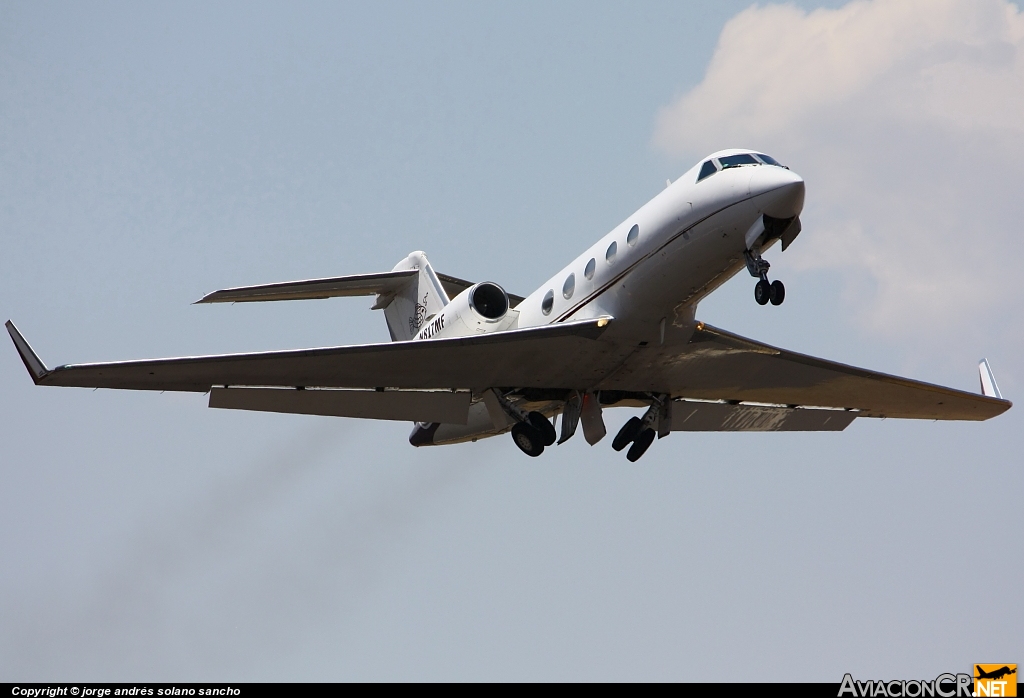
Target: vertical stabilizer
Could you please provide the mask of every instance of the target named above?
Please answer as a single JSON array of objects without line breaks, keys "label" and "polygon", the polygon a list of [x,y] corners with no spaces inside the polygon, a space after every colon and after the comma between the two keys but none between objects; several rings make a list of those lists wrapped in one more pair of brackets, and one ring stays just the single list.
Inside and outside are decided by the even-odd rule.
[{"label": "vertical stabilizer", "polygon": [[393,341],[406,341],[412,339],[427,320],[440,312],[450,300],[425,255],[422,251],[416,251],[411,253],[394,267],[393,271],[416,269],[420,272],[402,289],[393,295],[390,300],[378,296],[376,307],[383,307],[390,334]]}]

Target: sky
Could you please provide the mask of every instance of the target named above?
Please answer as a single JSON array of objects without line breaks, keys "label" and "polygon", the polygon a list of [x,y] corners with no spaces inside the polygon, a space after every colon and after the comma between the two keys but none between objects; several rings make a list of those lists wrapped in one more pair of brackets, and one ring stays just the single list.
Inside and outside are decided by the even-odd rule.
[{"label": "sky", "polygon": [[[229,286],[387,270],[412,250],[425,250],[436,270],[526,294],[712,150],[738,146],[768,152],[802,175],[808,184],[802,234],[789,250],[768,255],[788,294],[783,306],[756,306],[750,277],[737,276],[699,306],[700,320],[789,349],[963,389],[978,390],[977,360],[988,357],[1004,395],[1017,402],[1024,387],[1024,314],[1016,239],[1024,212],[1024,14],[1004,0],[894,0],[754,5],[745,2],[589,3],[26,3],[0,1],[0,316],[13,319],[47,364],[387,341],[386,325],[365,299],[192,307],[204,293]],[[575,439],[530,460],[505,437],[450,447],[413,449],[407,424],[209,410],[204,396],[34,387],[10,343],[0,356],[0,681],[487,680],[811,680],[929,678],[978,663],[1024,660],[1019,582],[1022,572],[1020,406],[984,424],[861,419],[838,434],[672,434],[632,465],[608,446]],[[632,411],[606,411],[611,434]]]}]

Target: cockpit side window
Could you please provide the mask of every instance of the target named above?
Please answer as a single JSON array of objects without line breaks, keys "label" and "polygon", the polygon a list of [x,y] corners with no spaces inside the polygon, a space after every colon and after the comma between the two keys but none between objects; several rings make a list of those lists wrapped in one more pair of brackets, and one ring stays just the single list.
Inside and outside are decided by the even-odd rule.
[{"label": "cockpit side window", "polygon": [[708,160],[703,164],[701,168],[698,176],[697,181],[698,182],[711,175],[717,172],[717,168],[715,164],[712,160]]},{"label": "cockpit side window", "polygon": [[772,157],[765,154],[756,153],[756,157],[765,163],[771,165],[778,166],[782,166],[779,162]]},{"label": "cockpit side window", "polygon": [[760,164],[752,155],[743,153],[745,154],[740,154],[720,157],[719,160],[723,170],[728,168],[746,165],[758,165]]}]

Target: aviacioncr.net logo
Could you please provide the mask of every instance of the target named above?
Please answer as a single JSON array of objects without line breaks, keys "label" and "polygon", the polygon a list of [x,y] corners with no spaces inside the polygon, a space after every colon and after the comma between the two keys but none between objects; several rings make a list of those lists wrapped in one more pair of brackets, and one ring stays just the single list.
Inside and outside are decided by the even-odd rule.
[{"label": "aviacioncr.net logo", "polygon": [[942,673],[932,681],[918,680],[893,680],[887,681],[875,680],[857,681],[848,672],[843,678],[837,697],[851,696],[855,698],[875,698],[879,697],[900,698],[972,698],[972,675],[964,673]]}]

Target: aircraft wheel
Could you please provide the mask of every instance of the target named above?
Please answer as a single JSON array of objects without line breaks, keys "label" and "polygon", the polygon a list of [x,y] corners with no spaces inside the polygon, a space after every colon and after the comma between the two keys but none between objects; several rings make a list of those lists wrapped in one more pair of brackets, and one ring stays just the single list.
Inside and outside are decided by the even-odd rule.
[{"label": "aircraft wheel", "polygon": [[655,431],[649,428],[642,431],[637,437],[627,453],[627,459],[631,462],[636,462],[646,451],[652,443],[655,437]]},{"label": "aircraft wheel", "polygon": [[776,280],[770,284],[770,288],[769,295],[771,304],[777,306],[783,303],[785,296],[785,288],[782,282],[778,280]]},{"label": "aircraft wheel", "polygon": [[757,282],[754,293],[756,302],[763,306],[769,302],[771,293],[771,285],[766,280],[762,279]]},{"label": "aircraft wheel", "polygon": [[557,436],[555,429],[551,422],[539,412],[534,411],[527,414],[530,424],[536,429],[540,435],[544,446],[549,446],[555,443]]},{"label": "aircraft wheel", "polygon": [[635,440],[640,431],[641,421],[639,417],[634,416],[627,421],[619,431],[612,442],[612,446],[615,451],[622,451],[627,445]]},{"label": "aircraft wheel", "polygon": [[543,438],[540,432],[530,424],[524,423],[518,423],[513,426],[511,431],[514,442],[523,452],[532,457],[536,457],[542,454],[544,450]]}]

